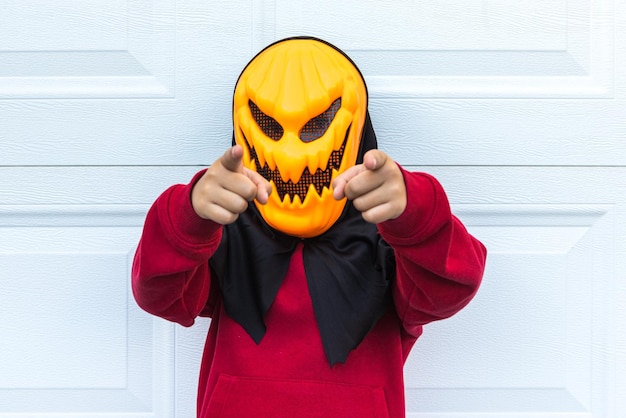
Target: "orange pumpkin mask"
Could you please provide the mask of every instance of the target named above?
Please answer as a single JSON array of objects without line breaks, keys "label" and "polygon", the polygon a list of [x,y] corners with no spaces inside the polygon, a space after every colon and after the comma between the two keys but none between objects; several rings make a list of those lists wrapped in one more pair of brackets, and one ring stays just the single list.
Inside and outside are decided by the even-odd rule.
[{"label": "orange pumpkin mask", "polygon": [[332,195],[332,179],[356,163],[367,112],[367,91],[362,75],[350,59],[337,49],[319,40],[310,38],[290,38],[271,45],[259,53],[244,69],[236,85],[233,99],[234,140],[244,148],[243,165],[259,173],[272,184],[272,193],[266,205],[255,203],[264,220],[273,228],[289,235],[304,238],[315,237],[327,231],[339,218],[346,204],[346,198],[336,201]]}]

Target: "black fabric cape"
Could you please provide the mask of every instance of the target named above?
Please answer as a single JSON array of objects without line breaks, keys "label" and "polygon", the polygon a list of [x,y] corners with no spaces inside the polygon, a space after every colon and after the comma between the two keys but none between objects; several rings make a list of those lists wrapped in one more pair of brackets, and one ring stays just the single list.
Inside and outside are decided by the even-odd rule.
[{"label": "black fabric cape", "polygon": [[[252,202],[235,223],[224,226],[222,241],[209,263],[219,281],[226,312],[245,329],[258,345],[266,331],[264,317],[274,300],[287,271],[292,254],[299,242],[303,243],[303,260],[310,295],[326,356],[331,366],[345,361],[350,351],[357,347],[366,335],[391,306],[389,285],[395,274],[395,260],[393,250],[379,235],[376,226],[365,221],[349,200],[342,214],[335,224],[325,233],[313,238],[302,239],[284,234],[267,225]],[[376,147],[376,139],[368,113],[365,123],[357,163],[361,163],[365,152]]]}]

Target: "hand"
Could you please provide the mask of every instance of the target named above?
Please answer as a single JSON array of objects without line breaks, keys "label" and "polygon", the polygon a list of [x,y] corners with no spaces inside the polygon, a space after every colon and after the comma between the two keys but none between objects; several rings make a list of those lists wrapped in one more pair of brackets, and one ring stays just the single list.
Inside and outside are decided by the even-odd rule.
[{"label": "hand", "polygon": [[255,199],[262,204],[266,204],[272,189],[269,182],[256,172],[244,167],[242,162],[243,150],[240,145],[235,145],[228,150],[210,166],[193,188],[191,197],[193,209],[201,218],[208,219],[223,225],[233,223],[247,208],[249,202]]},{"label": "hand", "polygon": [[361,212],[364,219],[368,222],[376,224],[399,217],[404,211],[407,205],[406,188],[402,174],[396,163],[383,152],[377,149],[368,151],[364,156],[362,164],[351,167],[333,180],[333,196],[337,201],[345,197],[352,200],[355,208]]}]

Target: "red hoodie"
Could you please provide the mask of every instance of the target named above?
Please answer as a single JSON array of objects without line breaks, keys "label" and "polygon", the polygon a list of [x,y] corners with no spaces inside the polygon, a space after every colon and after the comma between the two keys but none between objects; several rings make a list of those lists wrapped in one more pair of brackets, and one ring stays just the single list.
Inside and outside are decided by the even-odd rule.
[{"label": "red hoodie", "polygon": [[185,326],[191,326],[198,315],[212,318],[203,357],[199,381],[197,410],[199,418],[230,417],[405,417],[403,374],[404,363],[424,324],[451,316],[467,304],[477,291],[483,274],[486,250],[451,213],[446,195],[439,183],[431,175],[402,171],[407,189],[408,207],[400,217],[378,225],[379,234],[395,251],[397,270],[392,292],[395,308],[388,312],[349,355],[345,363],[330,366],[324,352],[304,273],[302,247],[298,246],[291,259],[287,275],[265,319],[267,331],[258,346],[241,326],[226,314],[222,305],[218,280],[212,280],[208,261],[221,241],[222,226],[198,217],[191,206],[191,189],[202,173],[198,173],[190,184],[172,186],[160,196],[149,211],[133,265],[133,292],[138,305],[148,312]]}]

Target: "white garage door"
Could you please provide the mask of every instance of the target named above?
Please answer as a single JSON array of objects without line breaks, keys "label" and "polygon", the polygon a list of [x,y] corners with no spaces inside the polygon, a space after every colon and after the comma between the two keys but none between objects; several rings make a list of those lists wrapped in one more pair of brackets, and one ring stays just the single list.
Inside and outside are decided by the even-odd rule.
[{"label": "white garage door", "polygon": [[186,418],[194,416],[197,372],[208,321],[186,330],[145,314],[136,307],[129,291],[130,263],[148,205],[170,184],[189,181],[192,174],[221,155],[231,140],[230,98],[237,75],[254,53],[277,38],[303,34],[321,37],[344,49],[363,70],[372,96],[370,109],[381,147],[407,168],[434,173],[448,191],[456,213],[491,250],[484,285],[475,300],[455,318],[429,326],[406,365],[407,414],[412,417],[463,418],[503,417],[582,418],[625,417],[626,409],[626,4],[607,0],[319,1],[101,0],[3,0],[0,13],[0,417],[140,418]]}]

